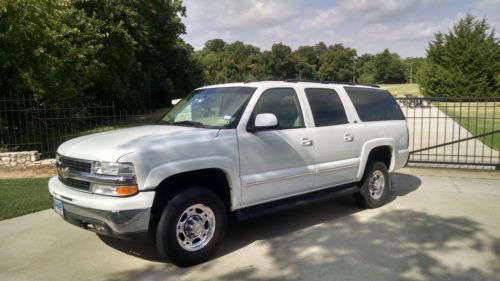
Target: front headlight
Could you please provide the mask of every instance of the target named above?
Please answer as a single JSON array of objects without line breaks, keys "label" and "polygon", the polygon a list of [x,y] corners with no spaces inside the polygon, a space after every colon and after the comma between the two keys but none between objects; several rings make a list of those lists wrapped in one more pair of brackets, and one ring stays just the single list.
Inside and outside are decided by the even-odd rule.
[{"label": "front headlight", "polygon": [[108,162],[104,162],[94,161],[92,167],[92,172],[95,174],[105,175],[126,176],[134,176],[135,172],[134,168],[132,163],[120,163]]},{"label": "front headlight", "polygon": [[[102,175],[106,177],[100,178],[100,182],[96,182],[92,183],[91,188],[92,193],[111,196],[128,196],[136,194],[139,190],[135,181],[135,171],[132,163],[122,163],[106,162],[94,161],[92,167],[92,173],[98,175]],[[109,179],[105,176],[117,176],[118,178]]]}]

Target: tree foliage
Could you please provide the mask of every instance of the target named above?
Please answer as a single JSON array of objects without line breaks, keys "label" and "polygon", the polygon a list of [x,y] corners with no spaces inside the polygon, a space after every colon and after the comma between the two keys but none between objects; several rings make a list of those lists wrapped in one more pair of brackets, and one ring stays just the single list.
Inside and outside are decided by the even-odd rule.
[{"label": "tree foliage", "polygon": [[3,94],[16,95],[33,95],[39,102],[50,103],[86,100],[90,101],[113,100],[122,108],[130,107],[161,106],[167,104],[171,97],[179,97],[203,83],[201,64],[193,57],[193,48],[178,37],[186,31],[181,19],[186,10],[180,1],[149,0],[151,1],[128,0],[0,0],[0,86]]},{"label": "tree foliage", "polygon": [[402,59],[396,53],[392,53],[387,49],[378,54],[372,55],[367,54],[357,57],[357,51],[352,48],[346,47],[341,44],[327,45],[321,42],[311,46],[300,46],[294,51],[288,46],[281,43],[274,44],[269,51],[262,51],[257,47],[238,41],[230,44],[219,38],[206,41],[204,48],[196,53],[196,58],[202,65],[206,84],[213,84],[242,81],[265,80],[283,80],[290,79],[336,81],[352,82],[355,74],[357,82],[368,83],[401,83],[409,81],[411,68],[415,72],[422,59],[416,58]]},{"label": "tree foliage", "polygon": [[435,34],[434,40],[430,42],[427,51],[427,59],[418,72],[418,77],[422,93],[428,96],[500,96],[500,47],[499,42],[495,37],[495,31],[489,27],[485,19],[479,20],[471,15],[465,15],[447,34],[439,33]]}]

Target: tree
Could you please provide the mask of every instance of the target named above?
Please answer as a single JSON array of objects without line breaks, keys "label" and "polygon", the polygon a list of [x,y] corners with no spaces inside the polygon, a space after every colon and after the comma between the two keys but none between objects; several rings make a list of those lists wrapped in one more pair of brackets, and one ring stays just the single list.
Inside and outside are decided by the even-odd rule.
[{"label": "tree", "polygon": [[227,45],[227,44],[224,40],[217,38],[215,39],[209,40],[205,43],[204,48],[204,50],[214,52],[222,52]]},{"label": "tree", "polygon": [[332,80],[349,82],[353,79],[355,59],[357,53],[355,49],[345,47],[341,44],[336,44],[329,47],[320,54],[319,61],[319,68],[317,76],[320,80]]},{"label": "tree", "polygon": [[374,71],[375,69],[374,78],[376,83],[401,83],[405,82],[405,78],[404,69],[401,59],[397,53],[391,53],[387,48],[381,53],[376,54],[374,58]]},{"label": "tree", "polygon": [[417,74],[418,69],[422,66],[425,61],[425,59],[420,57],[410,57],[402,60],[404,71],[405,79],[407,83],[416,83],[417,81],[416,72]]},{"label": "tree", "polygon": [[427,51],[427,58],[425,62],[418,70],[417,75],[420,88],[423,94],[427,96],[500,96],[500,47],[499,42],[495,37],[495,31],[488,26],[486,19],[478,20],[468,13],[464,18],[460,19],[447,34],[439,33],[435,34],[434,40],[430,42]]},{"label": "tree", "polygon": [[312,80],[317,78],[317,72],[319,68],[319,57],[317,52],[314,46],[300,46],[292,55],[293,59],[296,63],[296,71],[298,75],[297,79]]},{"label": "tree", "polygon": [[295,72],[295,62],[292,57],[292,51],[290,47],[281,43],[273,44],[271,50],[264,53],[264,59],[268,76],[272,79],[284,80],[287,79],[292,79],[296,77]]},{"label": "tree", "polygon": [[196,63],[192,57],[193,49],[180,39],[180,35],[185,33],[185,27],[180,18],[185,15],[185,8],[179,0],[170,1],[156,0],[145,1],[135,0],[126,1],[116,0],[103,1],[99,0],[71,0],[76,7],[86,12],[87,16],[103,22],[103,32],[107,35],[99,39],[104,47],[99,54],[99,60],[105,65],[102,71],[95,79],[95,86],[91,91],[100,93],[102,99],[113,99],[123,106],[139,107],[145,103],[157,106],[165,106],[172,97],[182,96],[195,87],[200,86],[199,81],[185,81],[190,77],[194,78],[192,71],[200,68],[192,65]]},{"label": "tree", "polygon": [[364,54],[356,59],[356,72],[358,79],[356,80],[360,83],[371,84],[375,83],[375,76],[376,70],[375,66],[374,61],[375,56],[370,54]]},{"label": "tree", "polygon": [[105,35],[100,32],[100,23],[86,17],[84,13],[76,9],[65,1],[35,0],[0,0],[0,87],[2,95],[23,96],[31,96],[41,103],[64,102],[89,99],[83,92],[94,85],[91,78],[102,66],[100,62],[94,59],[103,46],[94,39]]},{"label": "tree", "polygon": [[171,97],[180,97],[201,84],[203,79],[201,65],[193,56],[193,48],[184,42],[180,37],[186,30],[180,18],[185,15],[185,9],[180,0],[167,1],[161,0],[142,1],[138,0],[123,1],[117,0],[0,0],[0,86],[2,94],[32,96],[40,103],[49,104],[79,101],[114,101],[119,108],[140,109],[147,105],[158,107],[167,105]]},{"label": "tree", "polygon": [[261,54],[260,49],[254,46],[238,41],[229,44],[220,39],[214,39],[206,42],[204,48],[195,54],[204,69],[205,84],[215,84],[242,81],[248,81],[264,79],[263,63],[261,59]]}]

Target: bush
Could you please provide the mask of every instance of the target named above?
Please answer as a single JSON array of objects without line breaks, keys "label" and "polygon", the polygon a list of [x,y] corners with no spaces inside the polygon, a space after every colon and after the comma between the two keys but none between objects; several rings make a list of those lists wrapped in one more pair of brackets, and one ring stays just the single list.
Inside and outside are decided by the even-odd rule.
[{"label": "bush", "polygon": [[421,91],[426,96],[500,96],[500,47],[499,42],[495,37],[494,29],[490,29],[485,19],[477,20],[474,16],[468,15],[456,24],[447,34],[437,33],[434,40],[430,43],[427,52],[427,59],[417,72],[417,77]]}]

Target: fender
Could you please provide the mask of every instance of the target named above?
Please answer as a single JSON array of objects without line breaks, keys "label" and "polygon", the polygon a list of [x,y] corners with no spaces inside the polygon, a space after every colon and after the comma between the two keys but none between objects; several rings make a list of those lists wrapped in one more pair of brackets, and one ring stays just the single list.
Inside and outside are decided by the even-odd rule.
[{"label": "fender", "polygon": [[236,173],[238,165],[229,158],[212,156],[214,157],[208,157],[188,159],[180,161],[166,163],[156,167],[150,171],[144,183],[144,190],[150,190],[154,189],[165,179],[176,174],[198,170],[207,169],[219,169],[223,171],[227,178],[230,190],[231,204],[232,208],[235,209],[239,208],[241,199],[241,185],[239,177]]},{"label": "fender", "polygon": [[361,153],[360,166],[357,175],[357,180],[361,180],[365,169],[368,157],[373,148],[384,146],[388,146],[391,151],[391,164],[389,168],[389,172],[393,170],[394,168],[396,156],[394,146],[395,148],[395,140],[390,138],[376,138],[378,139],[373,139],[364,143]]}]

